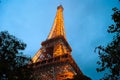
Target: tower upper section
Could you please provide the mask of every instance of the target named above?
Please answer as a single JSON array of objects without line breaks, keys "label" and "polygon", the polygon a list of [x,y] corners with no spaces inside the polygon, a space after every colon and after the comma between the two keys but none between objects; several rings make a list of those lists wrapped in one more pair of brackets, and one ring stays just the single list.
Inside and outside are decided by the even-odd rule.
[{"label": "tower upper section", "polygon": [[47,39],[51,39],[59,36],[63,36],[66,40],[65,28],[64,30],[64,24],[63,11],[64,10],[62,6],[63,5],[61,5],[57,7],[57,11],[53,25],[51,30],[49,34]]}]

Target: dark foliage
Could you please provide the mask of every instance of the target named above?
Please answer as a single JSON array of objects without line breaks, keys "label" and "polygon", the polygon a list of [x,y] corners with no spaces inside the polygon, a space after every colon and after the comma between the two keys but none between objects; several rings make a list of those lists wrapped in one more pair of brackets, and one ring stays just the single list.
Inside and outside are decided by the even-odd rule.
[{"label": "dark foliage", "polygon": [[6,31],[2,31],[1,33],[0,31],[0,80],[5,80],[3,79],[8,80],[24,80],[21,78],[25,78],[23,79],[25,80],[26,76],[27,78],[28,76],[30,73],[30,72],[28,73],[29,70],[28,70],[27,66],[26,66],[28,62],[28,61],[31,59],[23,55],[23,53],[21,51],[25,49],[26,45],[26,44],[16,38],[15,36],[11,35]]},{"label": "dark foliage", "polygon": [[108,32],[109,33],[115,34],[114,35],[112,42],[109,43],[106,47],[102,46],[99,46],[95,49],[97,49],[99,55],[100,61],[97,62],[98,66],[99,64],[100,66],[101,67],[97,68],[97,72],[99,72],[107,70],[110,72],[104,74],[106,75],[101,79],[104,80],[120,80],[120,10],[115,7],[115,8],[112,9],[114,12],[112,16],[112,20],[114,21],[114,25],[113,23],[110,27],[109,25]]}]

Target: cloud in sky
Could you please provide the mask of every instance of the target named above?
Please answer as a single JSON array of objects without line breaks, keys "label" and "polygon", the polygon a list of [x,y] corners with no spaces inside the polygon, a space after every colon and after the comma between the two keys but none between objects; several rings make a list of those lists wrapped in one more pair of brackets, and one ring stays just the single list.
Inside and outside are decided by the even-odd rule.
[{"label": "cloud in sky", "polygon": [[26,43],[27,43],[27,47],[24,53],[27,55],[32,56],[35,54],[40,47],[40,43],[46,39],[50,31],[56,14],[57,6],[61,4],[63,5],[64,9],[64,20],[67,39],[72,48],[72,53],[73,57],[80,68],[83,72],[85,74],[90,77],[94,80],[98,80],[102,75],[103,77],[103,73],[97,73],[96,70],[97,65],[96,62],[98,60],[98,56],[94,51],[95,47],[99,45],[104,45],[110,41],[112,39],[110,35],[106,32],[107,28],[112,22],[111,18],[112,12],[112,8],[116,6],[120,8],[119,3],[117,0],[108,0],[110,1],[104,0],[60,0],[56,1],[44,0],[3,0],[0,4],[0,31],[4,30],[8,30],[9,32],[22,40]]}]

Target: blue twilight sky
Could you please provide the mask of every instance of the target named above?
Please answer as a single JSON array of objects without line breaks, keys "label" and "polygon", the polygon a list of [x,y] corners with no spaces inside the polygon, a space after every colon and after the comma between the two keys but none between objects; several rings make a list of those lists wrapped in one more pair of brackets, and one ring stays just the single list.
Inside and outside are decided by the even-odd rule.
[{"label": "blue twilight sky", "polygon": [[64,19],[65,27],[67,38],[68,41],[73,50],[72,55],[78,65],[84,74],[90,77],[94,80],[99,80],[100,77],[103,76],[103,73],[97,73],[96,70],[97,65],[96,62],[98,60],[98,56],[94,51],[95,47],[99,45],[105,45],[105,43],[107,43],[112,39],[110,34],[106,33],[107,28],[111,23],[112,25],[111,14],[113,13],[111,9],[116,6],[120,8],[120,2],[117,1],[119,0],[2,0],[0,4],[0,31],[7,30],[10,34],[14,35],[20,39],[27,44],[27,47],[24,53],[29,56],[33,57],[34,54],[38,51],[41,46],[42,45],[40,45],[42,41],[46,40],[51,28],[56,14],[57,6],[61,4],[63,5],[64,9]]}]

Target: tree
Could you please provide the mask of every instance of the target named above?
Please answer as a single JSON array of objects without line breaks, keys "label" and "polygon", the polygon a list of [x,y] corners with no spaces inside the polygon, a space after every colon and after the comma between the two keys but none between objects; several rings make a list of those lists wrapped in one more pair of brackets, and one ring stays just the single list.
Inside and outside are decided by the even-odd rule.
[{"label": "tree", "polygon": [[106,47],[102,46],[101,45],[96,48],[98,52],[97,52],[99,55],[100,60],[96,63],[99,65],[100,65],[100,67],[96,69],[98,73],[99,72],[107,70],[108,73],[105,73],[105,76],[101,79],[104,80],[120,80],[120,10],[115,7],[115,8],[112,9],[114,12],[112,16],[112,20],[114,21],[114,25],[113,23],[112,25],[108,27],[108,33],[112,33],[114,35],[113,38],[112,42],[109,43]]},{"label": "tree", "polygon": [[22,50],[24,50],[26,46],[27,45],[14,36],[9,34],[7,31],[1,31],[0,34],[0,80],[24,80],[21,78],[26,78],[27,76],[28,69],[27,67],[28,61],[31,59],[29,58],[24,55],[23,56]]}]

